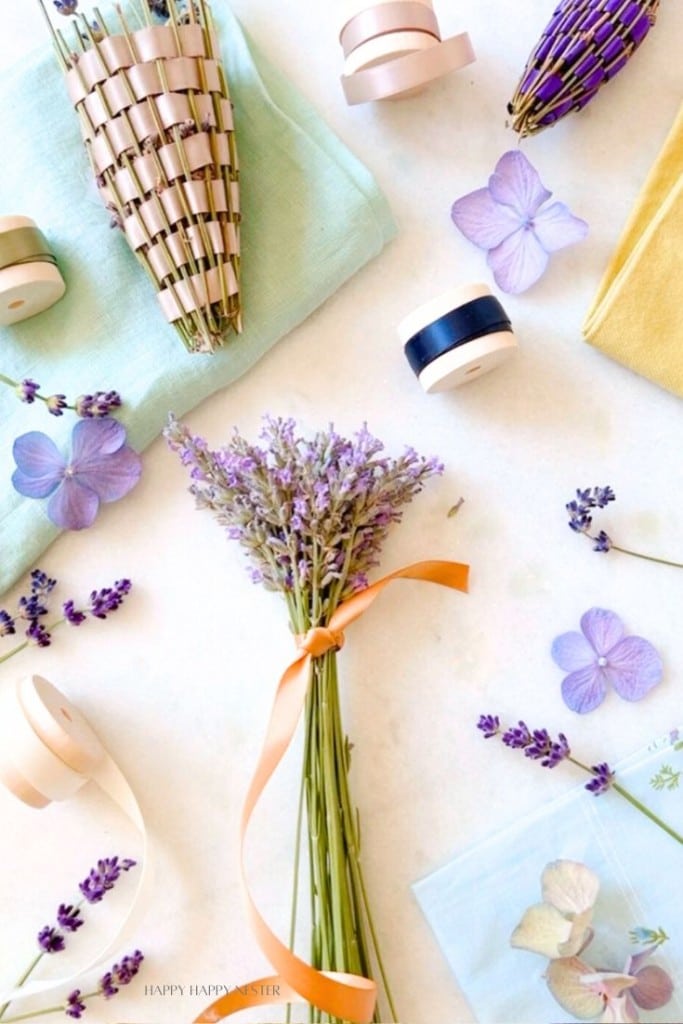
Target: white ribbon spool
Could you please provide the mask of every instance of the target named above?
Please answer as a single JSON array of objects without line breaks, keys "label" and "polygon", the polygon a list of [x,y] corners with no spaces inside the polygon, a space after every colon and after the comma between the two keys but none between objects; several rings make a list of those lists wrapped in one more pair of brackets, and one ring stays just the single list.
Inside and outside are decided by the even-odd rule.
[{"label": "white ribbon spool", "polygon": [[121,810],[141,834],[143,846],[142,868],[132,903],[117,932],[91,960],[69,976],[44,980],[30,980],[20,987],[0,993],[0,1005],[70,985],[83,974],[101,964],[131,936],[144,911],[151,877],[150,846],[142,813],[130,785],[83,715],[65,696],[43,677],[33,674],[0,691],[0,781],[18,798],[33,807],[42,808],[51,802],[71,798],[88,782],[93,781]]}]

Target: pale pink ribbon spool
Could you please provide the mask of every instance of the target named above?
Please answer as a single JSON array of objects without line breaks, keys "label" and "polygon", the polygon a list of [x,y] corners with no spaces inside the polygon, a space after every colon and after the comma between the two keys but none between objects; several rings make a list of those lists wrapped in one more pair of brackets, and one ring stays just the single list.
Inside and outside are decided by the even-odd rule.
[{"label": "pale pink ribbon spool", "polygon": [[430,6],[416,0],[391,0],[360,12],[346,22],[340,33],[345,59],[345,72],[340,79],[347,102],[351,105],[410,93],[449,72],[464,67],[476,59],[468,33],[464,32],[445,40],[441,40],[437,21]]},{"label": "pale pink ribbon spool", "polygon": [[41,980],[30,980],[20,987],[0,993],[0,1005],[68,986],[83,974],[101,964],[131,936],[145,910],[151,875],[150,848],[145,823],[136,798],[128,782],[82,714],[59,690],[41,676],[32,675],[0,691],[0,781],[25,804],[38,808],[73,796],[91,780],[117,805],[141,834],[143,847],[142,867],[133,901],[117,932],[93,958],[71,975]]}]

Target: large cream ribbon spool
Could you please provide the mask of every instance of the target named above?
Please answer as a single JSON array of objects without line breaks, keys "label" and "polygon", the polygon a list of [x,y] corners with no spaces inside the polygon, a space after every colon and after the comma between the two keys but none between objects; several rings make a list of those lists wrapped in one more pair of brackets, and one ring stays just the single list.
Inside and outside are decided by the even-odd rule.
[{"label": "large cream ribbon spool", "polygon": [[73,796],[91,780],[116,804],[142,836],[142,866],[133,900],[125,917],[116,933],[94,957],[72,974],[57,978],[28,981],[20,987],[0,993],[0,1005],[71,985],[79,977],[104,962],[132,935],[145,909],[151,876],[150,845],[144,820],[137,800],[128,782],[83,715],[59,690],[41,676],[31,675],[0,691],[0,781],[25,804],[38,808]]},{"label": "large cream ribbon spool", "polygon": [[62,298],[66,288],[55,258],[44,236],[32,219],[24,216],[0,216],[0,324],[9,325],[29,318],[45,310]]},{"label": "large cream ribbon spool", "polygon": [[357,10],[342,26],[340,37],[345,59],[341,83],[347,101],[350,105],[386,98],[393,98],[412,93],[447,72],[462,68],[476,59],[468,33],[462,33],[445,40],[441,39],[438,23],[429,3],[419,0],[380,0],[374,6]]}]

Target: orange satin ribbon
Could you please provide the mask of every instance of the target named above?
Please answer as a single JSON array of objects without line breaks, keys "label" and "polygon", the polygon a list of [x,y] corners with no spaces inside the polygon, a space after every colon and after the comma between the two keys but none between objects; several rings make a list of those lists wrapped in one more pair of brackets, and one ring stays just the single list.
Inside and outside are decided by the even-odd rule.
[{"label": "orange satin ribbon", "polygon": [[342,647],[345,629],[365,612],[379,594],[392,580],[402,578],[432,582],[462,591],[467,591],[469,567],[459,563],[432,560],[415,563],[387,575],[364,590],[353,595],[337,608],[326,627],[315,627],[297,639],[298,653],[282,675],[276,693],[261,753],[243,806],[240,835],[240,861],[248,919],[261,950],[279,973],[239,987],[215,1001],[195,1019],[194,1024],[213,1024],[240,1010],[259,1005],[304,1001],[335,1017],[361,1024],[372,1021],[376,1000],[376,985],[372,980],[356,975],[320,971],[297,956],[276,937],[257,908],[249,892],[244,863],[244,845],[247,829],[254,809],[265,787],[281,761],[293,737],[304,707],[309,681],[311,660],[331,649]]}]

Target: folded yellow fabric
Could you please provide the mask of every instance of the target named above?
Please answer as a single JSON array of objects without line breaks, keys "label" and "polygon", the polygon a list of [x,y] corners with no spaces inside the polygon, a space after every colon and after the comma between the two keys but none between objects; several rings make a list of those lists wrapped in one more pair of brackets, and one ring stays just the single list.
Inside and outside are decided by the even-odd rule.
[{"label": "folded yellow fabric", "polygon": [[668,390],[683,397],[683,104],[671,131],[636,201],[583,325],[585,339],[616,360]]}]

